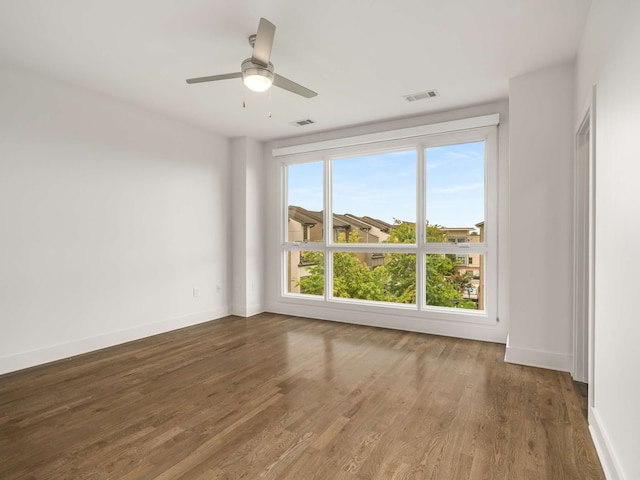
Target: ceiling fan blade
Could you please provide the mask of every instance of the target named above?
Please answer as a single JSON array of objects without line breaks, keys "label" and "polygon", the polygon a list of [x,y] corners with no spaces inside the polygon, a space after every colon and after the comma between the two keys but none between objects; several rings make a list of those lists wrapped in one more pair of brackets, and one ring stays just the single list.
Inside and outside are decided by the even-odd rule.
[{"label": "ceiling fan blade", "polygon": [[224,74],[211,76],[201,77],[188,79],[185,81],[189,84],[206,82],[222,80],[238,78],[242,78],[242,73],[238,72],[234,73]]},{"label": "ceiling fan blade", "polygon": [[310,98],[315,97],[317,93],[290,80],[276,73],[275,72],[273,84],[288,91],[300,95],[306,98]]},{"label": "ceiling fan blade", "polygon": [[260,18],[259,24],[252,55],[252,61],[267,67],[269,64],[276,26],[264,18]]}]

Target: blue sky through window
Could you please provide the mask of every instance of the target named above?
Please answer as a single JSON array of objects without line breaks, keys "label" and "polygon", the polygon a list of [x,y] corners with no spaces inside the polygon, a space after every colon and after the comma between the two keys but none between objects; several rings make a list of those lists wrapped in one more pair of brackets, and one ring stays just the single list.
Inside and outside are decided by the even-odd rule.
[{"label": "blue sky through window", "polygon": [[[359,216],[367,215],[391,223],[396,219],[416,222],[416,171],[415,150],[333,160],[333,209],[335,213],[349,213]],[[453,227],[473,227],[484,218],[484,141],[428,148],[426,152],[427,196],[427,218],[430,223]],[[323,166],[321,162],[289,166],[288,174],[288,205],[298,205],[310,210],[322,210],[323,180]]]},{"label": "blue sky through window", "polygon": [[334,160],[332,165],[333,179],[333,213],[349,213],[359,216],[369,216],[393,223],[394,219],[415,222],[416,216],[416,155],[415,150],[397,152]]},{"label": "blue sky through window", "polygon": [[427,189],[426,216],[430,223],[451,227],[469,227],[474,228],[476,224],[484,220],[484,142],[475,142],[460,144],[426,148],[426,181]]}]

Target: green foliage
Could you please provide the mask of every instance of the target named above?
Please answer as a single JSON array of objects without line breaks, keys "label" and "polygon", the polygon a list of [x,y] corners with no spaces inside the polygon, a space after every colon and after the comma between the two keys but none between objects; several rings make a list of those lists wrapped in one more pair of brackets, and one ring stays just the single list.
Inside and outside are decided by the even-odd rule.
[{"label": "green foliage", "polygon": [[[401,253],[390,253],[385,256],[385,265],[376,269],[385,268],[388,272],[389,276],[388,289],[392,297],[391,301],[399,303],[415,304],[416,300],[416,258],[415,254]],[[394,227],[391,231],[386,243],[406,243],[413,244],[416,240],[415,224],[404,222],[396,221]]]},{"label": "green foliage", "polygon": [[301,279],[299,283],[301,293],[313,295],[324,295],[324,253],[316,251],[309,251],[304,253],[305,262],[311,264],[308,268],[309,275]]},{"label": "green foliage", "polygon": [[385,243],[407,243],[412,244],[416,241],[415,223],[403,222],[396,219],[394,225],[391,230],[390,235],[388,239]]},{"label": "green foliage", "polygon": [[457,263],[456,259],[446,255],[436,254],[428,254],[426,261],[426,276],[427,280],[426,291],[426,301],[427,305],[436,306],[457,307],[463,299],[461,292],[455,286],[451,281]]},{"label": "green foliage", "polygon": [[[356,254],[351,252],[336,252],[333,257],[334,265],[334,296],[341,298],[351,298],[367,300],[387,301],[388,298],[384,288],[386,279],[383,272],[377,272],[378,269],[371,270],[365,263],[359,261]],[[383,273],[382,278],[379,273]]]},{"label": "green foliage", "polygon": [[[365,300],[382,301],[393,301],[386,292],[385,287],[387,280],[386,271],[377,269],[372,270],[362,261],[358,258],[358,254],[351,252],[335,252],[333,255],[333,267],[334,275],[333,296],[340,298],[352,298]],[[349,233],[348,243],[359,243],[363,237],[355,230]],[[337,239],[337,243],[346,243],[345,233],[341,233]]]},{"label": "green foliage", "polygon": [[[442,243],[446,241],[446,234],[440,225],[434,224],[430,224],[427,221],[426,230],[426,239],[427,243]],[[415,231],[415,225],[414,228]]]},{"label": "green foliage", "polygon": [[[332,293],[336,297],[410,304],[416,304],[416,255],[411,253],[387,253],[383,265],[370,269],[360,254],[352,252],[334,252],[333,257],[334,284]],[[463,297],[463,293],[471,284],[471,274],[460,274],[455,272],[457,260],[455,255],[428,254],[426,262],[426,300],[428,305],[461,308],[476,309],[476,303]],[[324,294],[324,256],[322,252],[304,252],[305,261],[311,264],[308,268],[309,275],[298,282],[302,293],[320,295]],[[406,222],[396,221],[386,243],[407,243],[412,244],[416,242],[416,233],[415,224]],[[440,226],[427,224],[426,236],[428,242],[443,242],[447,239]],[[362,238],[357,231],[352,231],[347,239],[344,233],[339,235],[336,243],[359,243]]]}]

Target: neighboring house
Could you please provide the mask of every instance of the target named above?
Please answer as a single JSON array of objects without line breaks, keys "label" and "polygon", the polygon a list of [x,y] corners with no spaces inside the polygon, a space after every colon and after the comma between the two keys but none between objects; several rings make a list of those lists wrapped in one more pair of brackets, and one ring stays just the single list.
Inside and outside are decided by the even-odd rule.
[{"label": "neighboring house", "polygon": [[[361,243],[375,244],[384,242],[388,239],[392,225],[380,220],[369,217],[360,217],[350,214],[333,214],[333,233],[332,237],[335,243],[343,236],[347,240],[354,232],[359,235]],[[288,213],[288,242],[317,242],[322,240],[324,215],[323,211],[313,211],[297,206],[289,206]],[[304,251],[290,251],[288,261],[288,293],[300,293],[299,281],[309,274],[308,270],[309,264],[304,260]],[[371,269],[384,264],[384,254],[373,253],[358,253],[357,256],[360,261],[367,264]]]},{"label": "neighboring house", "polygon": [[[337,214],[333,213],[333,238],[336,243],[343,235],[347,240],[354,231],[359,235],[361,243],[375,244],[384,242],[389,238],[393,225],[378,219],[367,216],[360,217],[352,214]],[[324,212],[308,210],[302,207],[291,205],[288,209],[288,242],[310,243],[322,241],[323,231]],[[484,309],[483,287],[484,283],[484,260],[480,254],[466,253],[463,247],[457,257],[457,265],[454,272],[461,275],[470,274],[472,287],[463,292],[463,296],[477,303],[480,310]],[[305,261],[304,251],[290,251],[288,261],[288,293],[300,293],[299,281],[310,274],[308,269],[312,264]],[[473,227],[441,227],[447,242],[461,244],[483,242],[484,221]],[[372,269],[384,264],[384,253],[357,253],[358,259]]]}]

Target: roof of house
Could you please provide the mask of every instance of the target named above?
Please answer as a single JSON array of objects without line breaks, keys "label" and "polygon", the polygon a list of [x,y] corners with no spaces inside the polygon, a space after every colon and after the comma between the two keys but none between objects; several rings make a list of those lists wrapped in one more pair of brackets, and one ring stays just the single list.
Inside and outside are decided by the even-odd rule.
[{"label": "roof of house", "polygon": [[301,207],[295,206],[289,206],[288,210],[288,214],[289,218],[301,224],[306,225],[314,225],[319,223],[322,224],[323,222],[323,215],[322,211],[313,211],[307,210]]},{"label": "roof of house", "polygon": [[368,216],[358,217],[365,222],[386,233],[389,233],[393,225],[378,219],[373,218]]},{"label": "roof of house", "polygon": [[334,214],[334,219],[339,218],[353,226],[355,226],[362,230],[370,230],[372,226],[371,224],[364,221],[360,218],[354,215],[350,214],[343,214],[345,215],[338,214]]},{"label": "roof of house", "polygon": [[451,227],[439,226],[440,230],[447,232],[454,233],[461,233],[468,234],[476,229],[473,227]]},{"label": "roof of house", "polygon": [[[385,233],[389,233],[393,225],[381,220],[366,216],[361,217],[348,213],[344,214],[333,214],[333,228],[357,228],[361,230],[367,231],[374,227]],[[299,206],[289,205],[289,218],[301,224],[313,226],[324,222],[324,212],[308,210]]]},{"label": "roof of house", "polygon": [[[308,210],[302,207],[290,205],[289,208],[289,218],[299,223],[306,225],[310,225],[323,224],[324,220],[324,215],[323,211],[316,211]],[[333,228],[345,228],[353,226],[360,228],[365,228],[369,230],[370,226],[360,222],[357,223],[348,218],[345,215],[335,214],[333,216]]]}]

